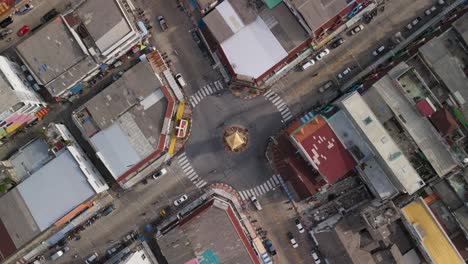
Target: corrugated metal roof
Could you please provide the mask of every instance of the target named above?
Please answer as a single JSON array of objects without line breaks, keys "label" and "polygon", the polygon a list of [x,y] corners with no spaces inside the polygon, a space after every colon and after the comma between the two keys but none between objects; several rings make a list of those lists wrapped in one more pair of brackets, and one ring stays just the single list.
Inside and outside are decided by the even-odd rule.
[{"label": "corrugated metal roof", "polygon": [[421,243],[435,264],[444,264],[448,263],[455,264],[463,264],[464,262],[460,255],[449,239],[447,235],[436,220],[423,200],[421,198],[413,202],[402,208],[404,214],[409,222],[413,227],[418,229],[421,236]]}]

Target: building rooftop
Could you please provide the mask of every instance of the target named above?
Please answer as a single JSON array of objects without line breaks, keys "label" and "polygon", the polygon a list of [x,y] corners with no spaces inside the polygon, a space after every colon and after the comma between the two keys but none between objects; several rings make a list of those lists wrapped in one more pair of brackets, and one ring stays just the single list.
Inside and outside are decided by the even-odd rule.
[{"label": "building rooftop", "polygon": [[333,131],[325,119],[320,114],[295,130],[290,135],[303,152],[309,162],[314,165],[320,173],[330,185],[334,183],[345,176],[350,171],[353,169],[356,163],[351,155],[343,145]]},{"label": "building rooftop", "polygon": [[247,248],[251,247],[240,227],[237,218],[235,218],[231,208],[214,201],[209,203],[192,216],[182,224],[173,229],[168,233],[158,239],[158,243],[164,256],[169,263],[197,263],[196,259],[203,259],[210,263],[224,263],[228,264],[245,263],[258,263],[253,261]]},{"label": "building rooftop", "polygon": [[128,34],[132,32],[132,30],[121,8],[116,0],[88,0],[79,7],[76,11],[85,26],[87,31],[93,39],[99,50],[103,53],[116,43],[122,39]]},{"label": "building rooftop", "polygon": [[[57,95],[79,80],[92,69],[97,68],[97,64],[82,45],[67,27],[61,17],[57,17],[21,42],[16,48],[17,52],[29,69],[36,77],[49,91],[53,96]],[[38,47],[41,47],[41,52],[37,52]]]},{"label": "building rooftop", "polygon": [[319,28],[324,24],[331,19],[336,15],[342,10],[347,7],[350,1],[346,0],[290,0],[296,8],[302,15],[306,22],[308,24],[312,31],[314,31]]},{"label": "building rooftop", "polygon": [[419,50],[420,54],[439,79],[444,83],[455,99],[460,105],[465,116],[468,116],[468,89],[466,89],[466,83],[468,83],[468,79],[466,76],[462,67],[463,63],[459,58],[452,54],[452,50],[447,47],[446,43],[456,41],[456,37],[453,32],[450,30],[424,44]]},{"label": "building rooftop", "polygon": [[36,138],[22,147],[14,154],[8,159],[11,163],[15,170],[16,177],[21,181],[29,177],[33,173],[43,166],[45,162],[49,160],[53,157],[49,152],[49,147],[46,141],[39,138]]},{"label": "building rooftop", "polygon": [[[116,180],[129,169],[152,153],[158,146],[168,102],[160,88],[160,82],[154,73],[149,62],[144,60],[125,72],[123,76],[90,100],[75,115],[79,120],[82,130],[89,139],[97,154]],[[118,145],[112,144],[119,141]]]},{"label": "building rooftop", "polygon": [[384,161],[389,170],[389,173],[393,174],[392,180],[396,187],[407,193],[412,194],[425,185],[420,176],[412,166],[409,161],[377,118],[371,109],[367,105],[358,92],[354,92],[346,97],[341,101],[341,105],[347,113],[348,117],[352,120],[355,126],[360,130],[363,137],[367,139],[370,146],[383,162]]},{"label": "building rooftop", "polygon": [[391,109],[399,122],[411,136],[423,153],[438,175],[442,177],[457,167],[457,162],[450,152],[448,147],[428,119],[423,117],[415,107],[404,95],[400,86],[396,87],[396,83],[388,74],[372,85],[385,100],[387,104]]},{"label": "building rooftop", "polygon": [[257,11],[248,5],[247,1],[224,1],[217,6],[214,10],[204,17],[204,21],[221,47],[235,73],[241,75],[256,79],[278,63],[287,56],[289,52],[302,43],[307,39],[307,34],[284,3],[279,4],[275,8],[271,9],[264,7]]},{"label": "building rooftop", "polygon": [[373,192],[376,195],[381,199],[387,199],[392,197],[398,193],[398,191],[391,182],[381,166],[378,163],[369,147],[343,111],[339,111],[338,113],[334,114],[332,118],[328,119],[329,124],[335,133],[351,154],[358,163],[357,167],[363,172],[361,176],[365,177],[366,181]]},{"label": "building rooftop", "polygon": [[419,243],[420,243],[431,259],[436,264],[451,263],[455,264],[458,263],[462,264],[464,262],[460,255],[451,242],[447,235],[441,227],[422,198],[417,199],[419,200],[414,201],[402,208],[402,211],[407,220],[412,226],[412,231]]},{"label": "building rooftop", "polygon": [[452,25],[453,27],[461,37],[462,37],[466,44],[468,44],[468,14],[464,14],[464,15],[455,21]]}]

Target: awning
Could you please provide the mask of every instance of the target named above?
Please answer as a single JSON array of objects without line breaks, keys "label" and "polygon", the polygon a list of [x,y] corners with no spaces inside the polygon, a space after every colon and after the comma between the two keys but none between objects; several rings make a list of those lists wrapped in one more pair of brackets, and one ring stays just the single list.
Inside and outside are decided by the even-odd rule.
[{"label": "awning", "polygon": [[140,36],[141,37],[142,37],[148,34],[148,31],[143,21],[138,21],[137,24],[138,26],[142,32]]},{"label": "awning", "polygon": [[80,92],[82,90],[83,90],[84,87],[82,83],[77,83],[77,84],[73,86],[70,90],[72,94],[76,94]]},{"label": "awning", "polygon": [[49,112],[48,108],[43,108],[41,109],[35,113],[35,116],[39,119],[43,118],[48,112],[49,114]]}]

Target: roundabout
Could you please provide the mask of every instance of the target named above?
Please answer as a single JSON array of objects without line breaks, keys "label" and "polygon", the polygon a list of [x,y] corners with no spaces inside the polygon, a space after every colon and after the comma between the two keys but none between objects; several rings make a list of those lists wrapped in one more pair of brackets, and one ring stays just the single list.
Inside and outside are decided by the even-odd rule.
[{"label": "roundabout", "polygon": [[241,99],[230,93],[226,92],[218,96],[207,96],[193,108],[193,121],[192,132],[184,147],[184,152],[179,155],[184,155],[184,163],[180,165],[190,179],[195,172],[200,179],[209,184],[219,182],[228,184],[240,191],[250,189],[263,184],[272,178],[274,173],[270,167],[265,156],[265,152],[268,140],[271,135],[277,133],[282,127],[282,115],[275,106],[262,95],[248,100]]}]

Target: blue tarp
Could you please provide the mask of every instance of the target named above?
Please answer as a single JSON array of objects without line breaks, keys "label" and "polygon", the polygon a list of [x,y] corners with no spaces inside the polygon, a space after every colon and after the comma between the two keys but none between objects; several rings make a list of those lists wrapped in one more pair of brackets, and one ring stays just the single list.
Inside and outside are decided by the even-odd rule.
[{"label": "blue tarp", "polygon": [[83,88],[83,84],[79,83],[77,83],[77,84],[70,89],[70,90],[72,94],[76,94],[82,90],[83,90],[84,86]]}]

